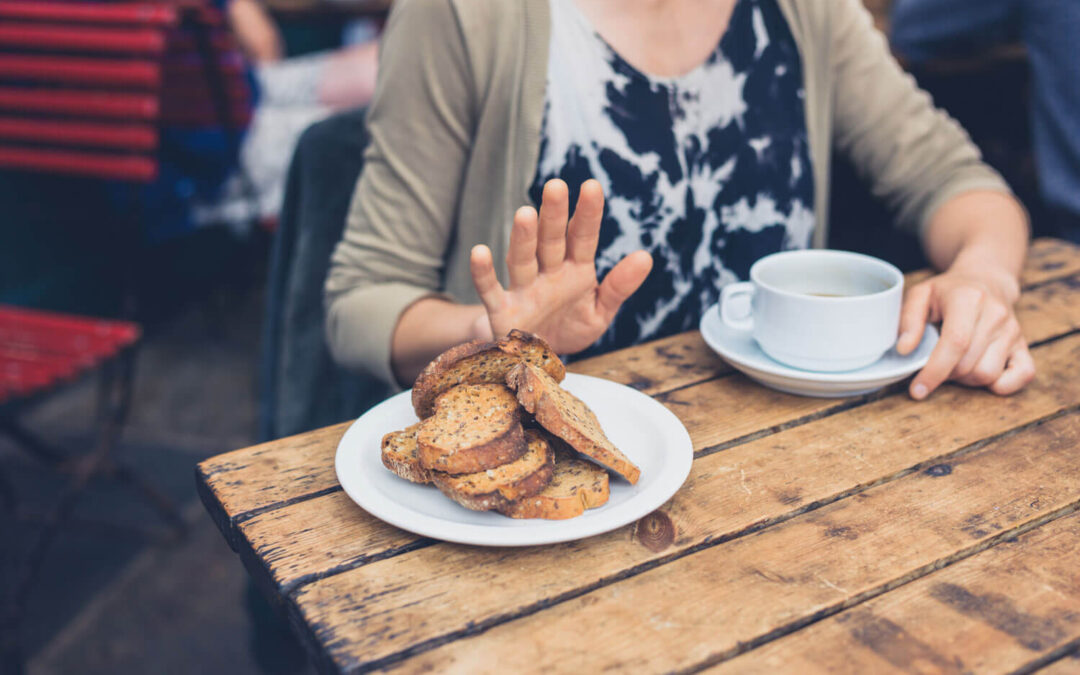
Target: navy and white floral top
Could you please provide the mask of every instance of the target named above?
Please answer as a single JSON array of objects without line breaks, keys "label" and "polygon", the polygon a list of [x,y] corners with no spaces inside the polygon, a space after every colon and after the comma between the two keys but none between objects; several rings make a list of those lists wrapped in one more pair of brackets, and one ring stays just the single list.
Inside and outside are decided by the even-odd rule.
[{"label": "navy and white floral top", "polygon": [[627,254],[643,247],[653,255],[654,269],[640,290],[625,303],[609,330],[587,353],[604,351],[694,328],[726,283],[746,279],[752,262],[773,251],[809,247],[814,224],[813,182],[804,115],[801,61],[792,36],[775,0],[738,0],[726,32],[706,62],[683,76],[668,78],[645,75],[621,58],[595,31],[571,0],[551,0],[552,30],[538,168],[529,195],[539,205],[543,183],[558,176],[568,183],[574,204],[580,184],[593,177],[602,184],[606,201],[596,265],[601,277]]}]

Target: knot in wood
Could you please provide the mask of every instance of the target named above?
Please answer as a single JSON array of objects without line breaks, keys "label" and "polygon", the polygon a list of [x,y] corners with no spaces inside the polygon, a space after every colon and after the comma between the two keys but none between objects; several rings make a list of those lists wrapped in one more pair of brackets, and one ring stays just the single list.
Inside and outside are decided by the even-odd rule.
[{"label": "knot in wood", "polygon": [[646,548],[654,552],[659,552],[667,548],[673,543],[675,535],[675,528],[669,516],[663,512],[658,510],[647,515],[638,521],[635,528],[635,536]]},{"label": "knot in wood", "polygon": [[952,467],[948,464],[936,464],[926,469],[925,473],[930,476],[935,477],[941,477],[950,475],[952,472]]}]

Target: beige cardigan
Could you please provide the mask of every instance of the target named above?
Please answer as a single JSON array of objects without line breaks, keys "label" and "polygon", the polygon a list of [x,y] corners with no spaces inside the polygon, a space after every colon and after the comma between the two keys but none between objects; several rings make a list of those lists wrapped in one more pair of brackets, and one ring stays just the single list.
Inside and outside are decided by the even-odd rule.
[{"label": "beige cardigan", "polygon": [[[326,332],[332,354],[339,363],[394,383],[390,362],[391,339],[398,318],[410,302],[439,292],[463,303],[478,303],[467,263],[472,246],[482,243],[491,247],[500,278],[505,284],[505,256],[514,209],[530,202],[527,191],[537,165],[550,31],[548,0],[398,0],[393,6],[383,43],[377,89],[367,117],[370,141],[342,240],[334,252],[326,287]],[[963,130],[932,103],[899,68],[859,0],[778,0],[800,51],[805,81],[805,116],[815,181],[816,246],[823,246],[827,236],[830,154],[834,146],[850,157],[878,195],[897,211],[900,226],[918,231],[942,203],[960,192],[976,189],[1009,190],[1000,177],[985,165]]]}]

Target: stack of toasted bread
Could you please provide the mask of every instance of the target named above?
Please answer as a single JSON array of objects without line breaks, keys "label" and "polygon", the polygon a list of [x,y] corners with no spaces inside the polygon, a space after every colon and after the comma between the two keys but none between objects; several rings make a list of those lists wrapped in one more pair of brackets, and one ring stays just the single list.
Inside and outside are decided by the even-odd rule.
[{"label": "stack of toasted bread", "polygon": [[506,337],[493,341],[476,340],[450,349],[431,362],[418,377],[412,391],[412,403],[420,422],[400,431],[389,433],[382,439],[382,460],[385,466],[403,479],[419,483],[431,483],[456,502],[472,510],[493,510],[514,518],[566,519],[607,503],[609,495],[608,469],[636,484],[641,471],[607,439],[594,413],[582,401],[558,385],[565,376],[565,366],[542,338],[514,329]]}]

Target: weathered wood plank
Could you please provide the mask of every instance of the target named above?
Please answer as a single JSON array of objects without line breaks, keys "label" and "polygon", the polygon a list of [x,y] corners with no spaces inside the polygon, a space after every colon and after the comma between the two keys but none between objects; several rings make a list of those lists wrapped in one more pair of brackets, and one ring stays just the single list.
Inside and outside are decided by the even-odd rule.
[{"label": "weathered wood plank", "polygon": [[1058,649],[1080,635],[1080,575],[1076,574],[1080,553],[1080,515],[1074,514],[1041,526],[1011,542],[1005,542],[986,551],[717,666],[707,672],[718,675],[787,672],[808,673],[886,673],[934,672],[943,673],[1008,672],[1023,667]]},{"label": "weathered wood plank", "polygon": [[427,540],[389,525],[362,510],[344,492],[340,491],[258,515],[238,525],[246,548],[266,571],[275,587],[285,593],[298,584],[331,574],[335,570],[359,565],[423,545]]},{"label": "weathered wood plank", "polygon": [[[930,404],[919,404],[899,395],[698,459],[685,486],[663,509],[676,533],[672,546],[655,553],[634,539],[632,527],[571,544],[518,551],[498,551],[440,545],[362,567],[301,588],[296,598],[311,620],[319,622],[354,653],[374,660],[472,624],[494,621],[501,614],[575,592],[639,566],[696,546],[768,525],[881,480],[889,479],[916,465],[939,461],[939,457],[994,434],[1080,404],[1080,337],[1073,337],[1036,349],[1036,358],[1047,374],[1020,395],[1009,399],[949,386]],[[378,602],[360,601],[367,596],[378,597]],[[536,581],[522,586],[523,577]]]},{"label": "weathered wood plank", "polygon": [[1040,342],[1054,336],[1080,329],[1080,274],[1074,276],[1047,283],[1025,292],[1016,306],[1017,315],[1025,335],[1030,342]]},{"label": "weathered wood plank", "polygon": [[706,344],[698,331],[694,330],[638,345],[612,353],[593,357],[572,363],[567,369],[572,372],[600,377],[626,385],[652,395],[704,381],[732,371]]},{"label": "weathered wood plank", "polygon": [[[342,494],[334,493],[282,510],[257,516],[239,525],[242,533],[277,584],[289,589],[307,575],[325,576],[330,569],[357,566],[390,550],[407,546],[411,536],[368,515]],[[942,400],[920,421],[921,431],[915,440],[941,453],[1065,408],[1080,400],[1080,368],[1075,364],[1077,340],[1070,344],[1048,345],[1035,350],[1036,361],[1045,374],[1017,399],[1003,400],[980,393],[972,400],[970,391],[951,387],[941,392]],[[821,499],[842,488],[830,482],[823,487],[824,491],[795,500],[786,486],[761,485],[762,478],[790,475],[817,453],[812,444],[832,441],[834,429],[842,430],[854,421],[861,427],[888,429],[892,424],[905,439],[914,425],[909,416],[925,411],[899,395],[872,404],[849,421],[820,422],[805,435],[789,433],[791,446],[811,448],[811,452],[773,458],[776,462],[748,475],[748,489],[757,489],[760,498],[771,490],[784,494],[792,507]],[[873,466],[884,474],[927,459],[916,447],[913,453],[894,454],[887,446],[880,449],[892,459],[909,463]],[[828,467],[839,480],[853,480],[861,465],[851,463],[852,457],[835,456],[836,467]],[[770,444],[764,439],[739,452],[751,456]],[[967,422],[956,434],[950,421],[953,414],[963,414]],[[762,513],[771,513],[763,504],[748,504]],[[700,523],[703,532],[716,523],[707,521]],[[855,445],[856,437],[840,436]],[[723,525],[736,528],[741,524],[728,522]],[[736,457],[731,449],[725,453],[728,458]],[[692,480],[686,487],[691,490],[695,484]],[[737,514],[725,506],[727,514]],[[793,487],[801,481],[792,479]]]},{"label": "weathered wood plank", "polygon": [[1021,284],[1025,287],[1045,282],[1049,280],[1071,276],[1080,272],[1080,246],[1061,240],[1049,238],[1042,238],[1032,242],[1021,278]]},{"label": "weathered wood plank", "polygon": [[[240,542],[234,524],[251,517],[251,511],[270,508],[279,501],[303,499],[306,493],[333,490],[337,484],[333,468],[333,455],[344,424],[314,433],[325,435],[322,445],[308,442],[308,435],[223,455],[202,464],[212,472],[209,479],[215,486],[229,481],[227,493],[234,516],[230,523],[223,507],[210,509],[235,547],[253,548],[275,581],[287,587],[310,575],[324,575],[337,566],[353,566],[411,545],[414,537],[373,518],[353,507],[348,497],[338,491],[315,499],[311,505],[292,504],[289,510],[271,517],[267,514],[253,518],[242,528],[251,545]],[[776,429],[846,406],[851,402],[796,397],[765,389],[740,376],[703,383],[660,397],[688,426],[697,450],[724,446],[755,432],[764,436]],[[1029,339],[1042,340],[1074,330],[1080,323],[1080,302],[1071,302],[1070,290],[1079,283],[1073,278],[1047,284],[1031,291],[1019,305],[1019,314]],[[294,473],[301,472],[303,479],[295,483],[277,480],[278,452]],[[313,546],[320,535],[327,543],[321,549]],[[322,512],[335,514],[335,519],[320,518]],[[726,410],[725,416],[716,415],[715,410]]]},{"label": "weathered wood plank", "polygon": [[1051,663],[1036,671],[1038,675],[1077,675],[1080,671],[1080,645],[1077,645],[1075,649],[1060,659]]},{"label": "weathered wood plank", "polygon": [[273,505],[287,504],[294,500],[333,489],[339,489],[333,467],[333,457],[339,440],[349,426],[349,422],[219,455],[201,462],[196,468],[196,479],[204,504],[227,538],[232,541],[234,526],[238,519]]},{"label": "weathered wood plank", "polygon": [[[313,432],[227,453],[205,461],[197,468],[197,480],[206,506],[229,540],[235,544],[235,523],[278,504],[286,504],[337,489],[332,460],[337,443],[349,423],[344,423]],[[708,349],[697,332],[690,332],[580,362],[571,369],[631,383],[637,382],[646,391],[654,394],[681,387],[725,373],[727,368]],[[1054,240],[1039,240],[1033,247],[1025,277],[1026,284],[1041,283],[1075,273],[1080,267],[1080,248]],[[1028,313],[1039,321],[1028,335],[1029,339],[1041,340],[1063,332],[1067,323],[1039,309],[1039,302],[1032,301]],[[778,395],[787,399],[786,408],[778,417],[761,421],[767,428],[828,409],[829,403],[807,404],[789,396]],[[1069,291],[1077,292],[1075,281],[1056,295],[1054,306],[1075,315],[1075,303],[1068,303]],[[748,432],[743,425],[737,429],[740,433],[709,442],[710,446],[732,440]],[[671,406],[679,406],[689,394],[683,392],[680,397],[673,396]],[[740,391],[759,388],[744,382],[733,386]],[[773,405],[771,397],[758,405]],[[1051,291],[1038,289],[1045,296]]]},{"label": "weathered wood plank", "polygon": [[[244,539],[277,585],[288,590],[311,576],[325,576],[331,571],[354,567],[408,546],[414,537],[376,519],[354,506],[344,493],[335,493],[251,518],[239,526]],[[920,423],[922,430],[914,439],[936,452],[943,453],[1057,411],[1080,400],[1080,384],[1059,387],[1062,378],[1080,378],[1080,366],[1074,365],[1078,354],[1065,344],[1059,346],[1047,345],[1035,350],[1037,363],[1044,372],[1059,374],[1053,378],[1041,377],[1015,404],[980,393],[973,401],[970,391],[957,388],[943,390],[942,398]],[[914,426],[908,416],[925,411],[923,407],[909,403],[902,393],[871,405],[848,421],[821,422],[805,435],[791,433],[788,445],[813,448],[813,443],[830,442],[835,429],[842,430],[854,422],[879,430],[894,425],[905,439]],[[792,486],[762,485],[761,479],[796,474],[817,450],[808,453],[771,457],[776,461],[758,471],[750,471],[747,488],[758,490],[758,503],[769,490],[785,494],[791,508],[825,498],[843,488],[831,483],[821,486],[823,491],[795,500],[790,489],[801,481],[791,480]],[[871,465],[883,474],[926,460],[925,449],[913,448],[913,452],[895,454],[886,446],[880,451],[890,453],[890,459],[908,464]],[[840,481],[853,481],[860,465],[851,463],[851,457],[835,456],[837,467],[828,467]],[[702,399],[696,403],[706,410],[694,425],[709,424],[714,415]],[[963,414],[968,422],[955,433],[950,421],[953,414]],[[751,456],[770,444],[764,439],[739,453]],[[689,538],[686,545],[698,541],[716,522],[702,520],[698,539]],[[774,513],[762,503],[747,504],[759,514]],[[740,523],[724,522],[725,528],[738,527]],[[854,444],[856,437],[840,436]],[[723,506],[730,515],[741,513]],[[732,459],[734,449],[724,454]],[[692,479],[686,489],[696,486]]]},{"label": "weathered wood plank", "polygon": [[[1080,469],[1075,460],[1075,448],[1080,439],[1080,414],[1057,418],[931,468],[879,486],[758,533],[714,546],[463,639],[399,664],[405,672],[497,672],[539,671],[570,663],[581,673],[613,668],[630,672],[657,672],[708,665],[737,654],[741,650],[899,586],[1080,507]],[[357,623],[358,615],[313,587],[302,601],[307,617],[342,668],[357,669],[377,650],[360,649],[354,637],[357,628],[392,640],[396,632],[428,620],[427,609],[442,602],[442,596],[428,596],[416,607],[392,606],[370,586],[356,588],[369,595],[351,600],[366,607],[366,623]],[[496,551],[487,562],[501,568],[515,561]],[[544,579],[518,575],[514,579],[544,586]],[[444,589],[461,582],[449,574],[440,582]],[[470,576],[494,576],[486,565]],[[375,607],[391,613],[388,621],[373,612]],[[494,578],[491,592],[507,593]]]}]

